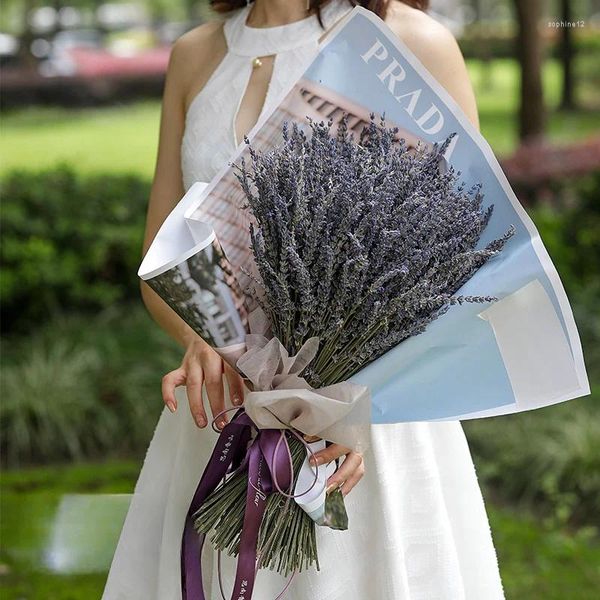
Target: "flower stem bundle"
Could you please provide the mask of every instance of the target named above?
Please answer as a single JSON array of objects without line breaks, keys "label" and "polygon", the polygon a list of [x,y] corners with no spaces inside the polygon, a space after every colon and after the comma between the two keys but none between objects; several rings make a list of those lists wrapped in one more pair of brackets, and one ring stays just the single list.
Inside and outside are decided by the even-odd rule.
[{"label": "flower stem bundle", "polygon": [[[317,553],[315,524],[310,518],[293,500],[274,492],[268,498],[266,511],[260,528],[257,548],[260,566],[276,570],[285,576],[296,570],[301,571],[314,563],[319,569]],[[196,530],[207,534],[214,548],[234,556],[238,555],[246,501],[247,475],[245,471],[233,474],[218,487],[194,516]],[[298,473],[306,455],[305,446],[292,435],[287,435],[294,473]]]}]

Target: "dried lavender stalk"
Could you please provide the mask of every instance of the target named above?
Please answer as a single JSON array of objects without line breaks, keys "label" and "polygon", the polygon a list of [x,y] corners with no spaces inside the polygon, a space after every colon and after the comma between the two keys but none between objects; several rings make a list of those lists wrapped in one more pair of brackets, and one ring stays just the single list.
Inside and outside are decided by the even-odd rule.
[{"label": "dried lavender stalk", "polygon": [[[450,166],[445,172],[439,167],[452,136],[430,150],[420,148],[411,153],[403,140],[396,141],[397,128],[386,128],[383,118],[378,126],[373,115],[356,143],[343,120],[335,137],[331,132],[332,123],[310,122],[310,137],[296,124],[284,127],[284,143],[270,151],[259,153],[250,148],[250,167],[243,160],[236,173],[255,221],[251,228],[251,246],[261,279],[261,302],[271,321],[273,332],[293,354],[309,336],[318,336],[322,341],[319,354],[303,375],[313,387],[343,381],[405,339],[424,330],[426,326],[460,300],[453,295],[488,260],[500,252],[514,230],[481,248],[476,247],[493,211],[481,208],[483,197],[478,186],[468,190],[458,183],[458,173]],[[493,297],[471,297],[468,302],[491,302]]]}]

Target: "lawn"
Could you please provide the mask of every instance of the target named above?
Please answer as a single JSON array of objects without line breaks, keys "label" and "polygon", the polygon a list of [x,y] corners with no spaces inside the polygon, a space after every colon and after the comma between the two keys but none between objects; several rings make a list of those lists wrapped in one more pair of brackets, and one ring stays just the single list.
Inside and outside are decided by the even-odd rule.
[{"label": "lawn", "polygon": [[[62,160],[74,165],[82,172],[130,172],[151,178],[155,164],[160,114],[160,103],[157,99],[102,108],[69,109],[38,107],[26,108],[3,115],[2,122],[2,146],[0,174],[15,167],[36,169],[53,165]],[[512,60],[495,60],[486,66],[479,61],[469,61],[469,68],[478,101],[482,132],[499,156],[510,153],[517,144],[515,117],[517,98],[518,67]],[[590,109],[570,113],[552,112],[548,127],[550,139],[561,142],[584,137],[597,129],[597,114]],[[560,88],[560,72],[557,62],[547,61],[543,75],[549,106],[556,106]],[[583,88],[585,101],[598,101],[589,90]]]},{"label": "lawn", "polygon": [[38,169],[52,166],[61,161],[67,162],[82,173],[110,172],[115,173],[136,173],[151,179],[156,157],[160,111],[159,100],[147,100],[134,103],[92,108],[73,108],[29,107],[3,115],[0,132],[2,140],[1,151],[0,174],[15,168]]},{"label": "lawn", "polygon": [[[10,519],[3,518],[1,525],[2,548],[0,558],[3,575],[0,579],[0,596],[6,600],[89,600],[100,597],[111,556],[127,506],[123,494],[132,493],[141,462],[128,460],[9,471],[3,472],[3,490],[0,507],[3,515],[10,514]],[[488,509],[507,599],[540,598],[547,600],[591,600],[597,597],[597,590],[600,583],[600,548],[595,537],[584,529],[577,532],[548,528],[526,513],[488,501]],[[64,498],[76,501],[67,512],[72,523],[81,523],[81,528],[70,527],[70,536],[61,529],[56,510],[64,494]],[[89,498],[96,502],[87,522],[82,520],[81,507]],[[73,531],[85,531],[89,527],[92,552],[82,544],[82,536],[73,535]],[[88,573],[75,572],[83,569],[80,565],[86,555],[94,557],[88,564]],[[68,562],[69,550],[79,558],[75,561]],[[54,567],[54,571],[35,568],[42,564]],[[73,552],[73,539],[78,545],[78,552]]]}]

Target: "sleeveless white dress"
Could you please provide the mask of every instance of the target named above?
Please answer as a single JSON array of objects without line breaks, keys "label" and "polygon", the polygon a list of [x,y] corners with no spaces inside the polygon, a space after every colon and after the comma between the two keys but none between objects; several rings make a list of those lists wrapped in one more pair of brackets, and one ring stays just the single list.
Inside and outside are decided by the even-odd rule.
[{"label": "sleeveless white dress", "polygon": [[[284,598],[291,600],[499,600],[504,596],[489,525],[471,456],[460,422],[372,425],[372,446],[364,455],[366,474],[346,498],[349,526],[346,532],[317,527],[321,571],[304,571],[295,577]],[[172,414],[165,406],[146,455],[116,549],[102,600],[181,600],[180,547],[186,512],[217,437],[210,428],[198,429],[192,420],[184,386],[177,389],[178,409]],[[276,54],[273,73],[263,112],[275,105],[287,87],[304,71],[317,49],[318,38],[324,33],[315,16],[281,27],[253,28],[246,26],[249,6],[233,13],[223,25],[229,52],[189,107],[181,150],[182,175],[186,191],[196,180],[207,181],[228,161],[236,146],[234,127],[236,114],[252,70],[252,58]],[[258,574],[253,597],[257,600],[273,600],[287,581],[275,572],[261,570]],[[202,555],[206,599],[220,599],[215,556],[208,542]],[[322,12],[326,28],[351,8],[347,0],[332,0]],[[228,600],[234,582],[235,560],[223,555],[222,568],[225,595]]]}]

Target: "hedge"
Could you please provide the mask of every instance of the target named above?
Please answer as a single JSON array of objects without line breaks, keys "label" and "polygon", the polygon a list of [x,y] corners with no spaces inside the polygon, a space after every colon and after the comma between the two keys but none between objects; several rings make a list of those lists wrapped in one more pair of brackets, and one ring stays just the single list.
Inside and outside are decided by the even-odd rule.
[{"label": "hedge", "polygon": [[62,312],[74,310],[97,311],[118,302],[139,297],[139,286],[136,273],[140,262],[144,223],[150,187],[149,181],[133,175],[101,175],[83,176],[63,163],[56,168],[37,173],[19,170],[8,173],[0,183],[0,196],[2,200],[2,237],[0,249],[3,267],[0,288],[3,332],[24,332]]},{"label": "hedge", "polygon": [[[0,249],[3,267],[0,283],[0,301],[2,305],[2,330],[4,334],[30,332],[59,314],[75,312],[94,313],[121,302],[140,299],[137,272],[140,263],[144,223],[150,188],[148,181],[133,175],[80,175],[65,164],[54,169],[33,173],[19,170],[9,173],[0,183],[3,228]],[[541,207],[529,209],[569,291],[581,287],[583,276],[586,280],[599,280],[600,248],[600,171],[585,177],[571,177],[553,184],[554,194],[568,199],[559,210]],[[516,177],[517,191],[526,196],[529,192],[529,183]]]}]

